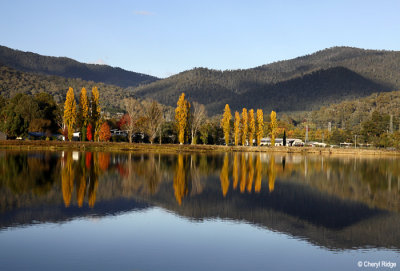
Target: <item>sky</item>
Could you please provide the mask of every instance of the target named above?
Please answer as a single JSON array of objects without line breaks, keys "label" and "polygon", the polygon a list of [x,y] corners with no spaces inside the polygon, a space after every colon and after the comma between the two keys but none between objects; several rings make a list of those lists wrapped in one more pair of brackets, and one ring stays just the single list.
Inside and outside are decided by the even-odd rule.
[{"label": "sky", "polygon": [[53,56],[65,56],[81,62],[103,64],[164,78],[195,67],[203,67],[221,70],[246,69],[281,60],[290,59],[334,46],[349,46],[370,49],[400,50],[400,0],[360,1],[344,0],[320,1],[298,1],[208,0],[194,1],[158,0],[129,1],[119,0],[108,1],[74,0],[63,1],[45,0],[0,0],[0,44],[15,49]]}]

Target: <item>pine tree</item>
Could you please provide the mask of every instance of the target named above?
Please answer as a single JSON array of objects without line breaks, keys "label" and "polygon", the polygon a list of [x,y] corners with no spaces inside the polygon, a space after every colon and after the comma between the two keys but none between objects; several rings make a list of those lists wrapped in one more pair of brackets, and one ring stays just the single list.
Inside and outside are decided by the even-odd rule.
[{"label": "pine tree", "polygon": [[286,132],[284,129],[283,138],[283,146],[286,146],[287,142],[286,141]]},{"label": "pine tree", "polygon": [[271,132],[271,146],[275,146],[275,138],[277,126],[276,112],[274,111],[272,111],[270,115],[271,120],[270,124]]},{"label": "pine tree", "polygon": [[175,119],[177,124],[178,132],[178,139],[180,144],[184,144],[186,125],[187,127],[188,109],[187,102],[186,102],[184,93],[182,93],[178,100],[176,109],[175,110]]},{"label": "pine tree", "polygon": [[230,121],[232,117],[231,112],[231,111],[228,104],[226,104],[221,122],[221,126],[223,130],[225,139],[226,146],[230,145],[229,144],[230,128]]},{"label": "pine tree", "polygon": [[68,137],[69,141],[72,141],[74,126],[76,122],[76,103],[73,89],[70,87],[67,93],[66,99],[64,107],[64,121],[68,129]]},{"label": "pine tree", "polygon": [[263,117],[263,113],[262,109],[257,109],[257,125],[256,136],[257,146],[260,146],[262,137],[263,137],[264,122]]},{"label": "pine tree", "polygon": [[248,118],[247,109],[245,108],[243,108],[242,112],[242,116],[241,121],[242,119],[241,132],[241,137],[242,145],[245,146],[246,144],[248,129]]},{"label": "pine tree", "polygon": [[235,146],[238,146],[239,142],[240,124],[240,115],[238,111],[235,111],[234,129],[234,134]]},{"label": "pine tree", "polygon": [[256,131],[256,124],[254,115],[254,111],[255,110],[251,109],[248,114],[249,130],[249,145],[251,146],[253,145],[253,141],[254,135]]}]

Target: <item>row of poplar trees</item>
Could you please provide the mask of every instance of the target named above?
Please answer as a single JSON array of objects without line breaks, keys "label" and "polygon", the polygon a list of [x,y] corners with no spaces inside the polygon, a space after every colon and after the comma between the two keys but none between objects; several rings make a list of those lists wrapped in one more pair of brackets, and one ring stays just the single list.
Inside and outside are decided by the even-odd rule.
[{"label": "row of poplar trees", "polygon": [[[242,146],[248,145],[253,146],[254,139],[257,146],[260,146],[262,137],[264,136],[264,118],[262,109],[257,109],[255,116],[254,109],[247,110],[246,108],[242,108],[242,114],[235,110],[233,126],[234,144],[236,146],[238,146],[240,142]],[[221,122],[221,126],[224,133],[224,137],[226,145],[229,145],[230,141],[231,127],[231,122],[232,116],[230,108],[228,104],[226,104]],[[271,135],[271,145],[274,146],[275,144],[275,137],[277,126],[276,112],[272,111],[270,116],[271,122],[269,123],[270,127]]]},{"label": "row of poplar trees", "polygon": [[76,130],[80,131],[82,136],[81,141],[92,140],[92,133],[94,129],[94,140],[98,140],[99,136],[100,126],[100,115],[101,109],[99,103],[99,92],[96,86],[92,88],[90,101],[89,101],[86,89],[82,88],[79,98],[79,105],[76,104],[73,88],[70,87],[67,93],[66,100],[64,106],[64,120],[65,128],[68,132],[67,135],[69,140],[71,141],[73,136],[73,132]]},{"label": "row of poplar trees", "polygon": [[[253,108],[249,110],[243,108],[241,116],[238,111],[235,112],[233,125],[234,145],[237,146],[240,144],[244,146],[247,145],[253,146],[253,140],[256,139],[256,145],[259,146],[264,135],[264,118],[262,109],[257,109],[256,116]],[[181,145],[185,142],[185,133],[187,133],[188,122],[190,111],[190,104],[186,99],[183,92],[177,103],[177,107],[175,110],[175,118],[178,130],[178,140]],[[223,130],[225,142],[227,146],[230,144],[230,138],[232,127],[231,122],[232,116],[230,108],[228,104],[226,104],[221,122],[221,126]],[[275,138],[277,127],[276,111],[272,111],[270,115],[271,120],[269,124],[271,140],[271,145],[275,146]]]}]

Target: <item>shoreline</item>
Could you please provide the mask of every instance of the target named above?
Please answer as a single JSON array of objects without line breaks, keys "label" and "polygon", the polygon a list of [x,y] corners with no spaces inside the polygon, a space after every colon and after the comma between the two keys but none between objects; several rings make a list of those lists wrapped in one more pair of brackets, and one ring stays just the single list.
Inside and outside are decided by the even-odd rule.
[{"label": "shoreline", "polygon": [[191,153],[195,152],[200,153],[242,152],[255,152],[301,154],[337,155],[378,156],[400,156],[400,151],[376,149],[333,148],[311,147],[288,147],[278,146],[274,147],[260,146],[236,146],[210,145],[199,145],[159,144],[112,142],[78,142],[49,141],[39,140],[31,141],[9,140],[0,140],[0,149],[7,150],[47,150],[51,151],[64,150],[91,151],[121,151],[165,153]]}]

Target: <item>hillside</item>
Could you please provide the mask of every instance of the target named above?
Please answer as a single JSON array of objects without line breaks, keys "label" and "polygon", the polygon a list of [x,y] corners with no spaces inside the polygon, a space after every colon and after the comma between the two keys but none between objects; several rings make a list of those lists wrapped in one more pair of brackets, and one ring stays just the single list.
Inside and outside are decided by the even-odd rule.
[{"label": "hillside", "polygon": [[101,83],[96,83],[92,81],[87,81],[80,79],[65,78],[60,76],[41,75],[32,73],[18,71],[8,67],[0,65],[0,95],[8,99],[18,93],[35,94],[41,92],[46,92],[52,94],[57,103],[63,103],[69,86],[74,89],[76,98],[77,98],[83,86],[90,92],[93,86],[97,86],[99,88],[100,96],[100,102],[103,108],[109,111],[119,111],[124,108],[122,100],[127,97],[133,97],[133,92],[118,86]]},{"label": "hillside", "polygon": [[[342,128],[351,127],[357,131],[357,130],[361,129],[360,124],[370,118],[373,112],[376,111],[382,114],[388,115],[393,114],[393,126],[394,130],[400,130],[400,91],[389,92],[375,93],[363,98],[350,100],[322,107],[318,110],[316,110],[302,114],[300,114],[300,119],[307,119],[317,125],[317,127],[326,128],[328,123],[331,122],[333,127],[337,127]],[[388,122],[386,126],[390,126]]]},{"label": "hillside", "polygon": [[158,78],[144,74],[124,70],[120,68],[111,67],[107,65],[85,64],[66,57],[55,57],[45,56],[34,53],[15,50],[4,46],[0,46],[0,64],[13,68],[20,71],[37,73],[45,75],[55,75],[67,78],[79,78],[83,80],[115,85],[122,87],[135,86],[152,82],[158,80]]},{"label": "hillside", "polygon": [[389,91],[400,89],[400,52],[368,50],[346,47],[334,47],[305,56],[245,70],[219,71],[202,68],[196,68],[147,85],[138,86],[134,91],[140,97],[149,97],[169,105],[175,104],[181,92],[185,92],[190,100],[205,104],[210,114],[217,114],[221,113],[226,103],[232,105],[233,110],[239,110],[243,107],[258,107],[268,111],[273,110],[281,112],[306,111],[316,109],[322,106],[358,97],[364,97],[376,92]]}]

